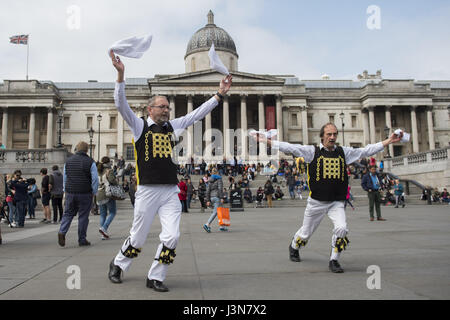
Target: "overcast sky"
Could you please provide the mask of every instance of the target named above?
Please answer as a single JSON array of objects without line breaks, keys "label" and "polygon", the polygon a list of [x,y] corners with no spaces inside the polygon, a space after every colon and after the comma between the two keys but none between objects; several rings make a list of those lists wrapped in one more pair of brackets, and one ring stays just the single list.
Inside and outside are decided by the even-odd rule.
[{"label": "overcast sky", "polygon": [[[384,78],[430,80],[450,80],[450,0],[419,1],[343,0],[292,1],[244,0],[160,0],[132,1],[100,0],[91,1],[79,0],[44,0],[36,1],[14,0],[0,0],[0,81],[7,79],[25,79],[27,46],[8,43],[10,36],[30,33],[29,54],[29,78],[59,82],[96,80],[101,81],[115,81],[115,72],[106,53],[109,46],[117,40],[136,35],[154,34],[152,45],[141,59],[123,59],[126,67],[126,77],[152,77],[156,74],[175,74],[184,72],[184,58],[187,44],[192,35],[207,23],[207,14],[210,9],[214,12],[216,25],[226,30],[234,40],[239,54],[239,71],[263,74],[292,74],[301,79],[319,79],[324,72],[334,79],[355,79],[366,68],[372,75],[380,68]],[[379,16],[373,11],[367,12],[370,5],[379,7]],[[79,25],[77,25],[77,7],[79,11]]]}]

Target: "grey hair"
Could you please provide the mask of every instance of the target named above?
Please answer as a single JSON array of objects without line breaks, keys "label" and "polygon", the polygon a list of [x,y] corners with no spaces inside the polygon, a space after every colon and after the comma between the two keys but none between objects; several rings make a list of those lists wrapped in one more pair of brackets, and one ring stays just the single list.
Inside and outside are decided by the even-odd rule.
[{"label": "grey hair", "polygon": [[153,95],[148,101],[148,106],[153,107],[155,103],[157,98],[166,98],[164,99],[168,100],[166,96],[160,95]]}]

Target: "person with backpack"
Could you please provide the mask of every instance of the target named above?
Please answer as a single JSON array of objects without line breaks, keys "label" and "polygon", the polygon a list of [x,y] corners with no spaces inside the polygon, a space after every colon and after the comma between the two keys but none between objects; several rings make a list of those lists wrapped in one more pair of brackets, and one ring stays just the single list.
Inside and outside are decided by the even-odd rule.
[{"label": "person with backpack", "polygon": [[[108,233],[108,229],[110,225],[115,217],[117,212],[116,200],[112,198],[107,198],[96,202],[99,206],[100,218],[99,222],[100,224],[99,228],[99,232],[102,236],[102,240],[106,240],[110,238],[110,234]],[[101,160],[97,167],[100,184],[104,184],[105,190],[107,185],[119,185],[119,180],[114,173],[113,169],[111,167],[111,161],[109,157],[103,156]]]},{"label": "person with backpack", "polygon": [[[223,203],[223,184],[222,177],[218,174],[218,170],[215,168],[212,169],[212,174],[209,180],[206,193],[207,206],[213,205],[213,211],[207,222],[203,226],[204,230],[209,233],[211,232],[211,227],[210,229],[211,224],[217,216],[217,209],[220,203]],[[219,230],[222,231],[227,231],[227,227],[220,227]]]}]

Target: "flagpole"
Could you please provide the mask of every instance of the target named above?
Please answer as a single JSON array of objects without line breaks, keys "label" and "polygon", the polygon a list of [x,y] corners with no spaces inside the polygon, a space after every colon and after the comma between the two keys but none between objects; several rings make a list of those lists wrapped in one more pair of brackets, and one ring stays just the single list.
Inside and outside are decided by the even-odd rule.
[{"label": "flagpole", "polygon": [[26,75],[26,79],[28,82],[28,71],[29,55],[29,37],[28,35],[27,42],[27,60]]}]

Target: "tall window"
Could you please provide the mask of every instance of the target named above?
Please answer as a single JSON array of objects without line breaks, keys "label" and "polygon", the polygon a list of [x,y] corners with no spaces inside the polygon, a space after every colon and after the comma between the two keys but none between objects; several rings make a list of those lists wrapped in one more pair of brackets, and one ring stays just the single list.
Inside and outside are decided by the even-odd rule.
[{"label": "tall window", "polygon": [[88,116],[87,119],[87,124],[86,128],[89,129],[93,126],[93,118],[92,116]]},{"label": "tall window", "polygon": [[297,113],[292,113],[291,116],[291,126],[295,127],[298,126],[298,122]]},{"label": "tall window", "polygon": [[357,117],[356,115],[352,115],[351,118],[352,128],[356,128],[357,124]]},{"label": "tall window", "polygon": [[117,117],[115,116],[110,116],[110,123],[109,128],[112,129],[117,129]]},{"label": "tall window", "polygon": [[125,160],[130,161],[136,160],[134,158],[134,149],[133,145],[127,145],[126,148],[126,156]]},{"label": "tall window", "polygon": [[70,129],[70,118],[69,116],[65,116],[63,119],[63,129]]},{"label": "tall window", "polygon": [[329,115],[329,121],[330,123],[334,123],[335,118],[334,115]]}]

